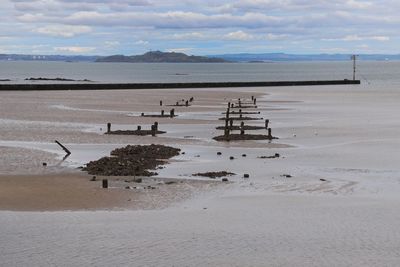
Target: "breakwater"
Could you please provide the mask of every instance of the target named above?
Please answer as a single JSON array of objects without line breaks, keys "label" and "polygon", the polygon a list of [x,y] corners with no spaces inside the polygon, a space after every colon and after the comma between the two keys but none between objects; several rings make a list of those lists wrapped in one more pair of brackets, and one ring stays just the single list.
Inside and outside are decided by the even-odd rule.
[{"label": "breakwater", "polygon": [[34,84],[36,83],[20,84],[0,84],[0,90],[6,91],[6,90],[10,91],[49,90],[109,90],[132,89],[167,89],[190,88],[211,88],[234,87],[264,87],[287,86],[306,86],[329,85],[341,85],[360,84],[360,80],[346,80],[325,80],[303,81],[277,81],[255,82],[203,82],[181,83],[42,83]]}]

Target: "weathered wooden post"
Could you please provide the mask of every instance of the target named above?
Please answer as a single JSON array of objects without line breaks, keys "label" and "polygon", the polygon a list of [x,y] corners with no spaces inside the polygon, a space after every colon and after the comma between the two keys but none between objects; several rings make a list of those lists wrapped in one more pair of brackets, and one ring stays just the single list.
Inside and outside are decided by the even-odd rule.
[{"label": "weathered wooden post", "polygon": [[251,96],[251,100],[254,101],[254,96]]},{"label": "weathered wooden post", "polygon": [[191,97],[189,101],[192,102],[194,101],[194,97]]},{"label": "weathered wooden post", "polygon": [[154,122],[155,131],[157,132],[158,130],[158,122]]},{"label": "weathered wooden post", "polygon": [[141,125],[137,126],[137,131],[141,131],[141,126],[139,126]]},{"label": "weathered wooden post", "polygon": [[161,110],[161,115],[163,118],[164,114],[164,110]]},{"label": "weathered wooden post", "polygon": [[256,105],[257,99],[255,97],[253,101],[254,105]]},{"label": "weathered wooden post", "polygon": [[226,112],[226,119],[229,119],[230,111],[229,107]]},{"label": "weathered wooden post", "polygon": [[234,108],[234,104],[232,102],[231,107],[232,108]]},{"label": "weathered wooden post", "polygon": [[229,119],[225,119],[225,129],[228,128],[228,123]]},{"label": "weathered wooden post", "polygon": [[170,117],[173,118],[174,116],[174,109],[171,109],[170,112]]},{"label": "weathered wooden post", "polygon": [[108,180],[107,179],[103,179],[102,182],[102,188],[103,188],[107,189],[108,187]]},{"label": "weathered wooden post", "polygon": [[164,105],[163,104],[163,101],[161,99],[160,101],[160,106]]},{"label": "weathered wooden post", "polygon": [[242,113],[242,109],[239,109],[239,113],[241,114]]},{"label": "weathered wooden post", "polygon": [[232,107],[231,106],[231,103],[229,101],[228,103],[228,108]]},{"label": "weathered wooden post", "polygon": [[111,131],[111,123],[107,123],[107,133],[110,133]]},{"label": "weathered wooden post", "polygon": [[272,129],[270,128],[268,128],[268,138],[271,139],[272,139]]},{"label": "weathered wooden post", "polygon": [[269,121],[269,119],[266,119],[265,122],[265,128],[268,129]]},{"label": "weathered wooden post", "polygon": [[179,106],[179,102],[176,102],[176,106]]},{"label": "weathered wooden post", "polygon": [[241,101],[240,97],[238,101],[239,107],[241,107]]},{"label": "weathered wooden post", "polygon": [[141,113],[142,118],[144,115],[144,113]]},{"label": "weathered wooden post", "polygon": [[233,126],[233,119],[228,120],[230,121],[230,128],[234,127]]},{"label": "weathered wooden post", "polygon": [[239,116],[241,119],[243,117],[242,113],[240,113]]},{"label": "weathered wooden post", "polygon": [[185,105],[187,108],[189,106],[189,102],[190,101],[186,100]]},{"label": "weathered wooden post", "polygon": [[153,137],[157,135],[156,134],[155,125],[151,125],[151,134]]},{"label": "weathered wooden post", "polygon": [[242,120],[240,127],[240,135],[244,135],[245,133],[244,127],[244,123]]}]

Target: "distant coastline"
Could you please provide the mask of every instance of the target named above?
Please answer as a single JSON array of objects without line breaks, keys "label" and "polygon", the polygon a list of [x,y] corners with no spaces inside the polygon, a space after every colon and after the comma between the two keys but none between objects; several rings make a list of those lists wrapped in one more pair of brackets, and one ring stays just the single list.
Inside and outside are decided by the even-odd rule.
[{"label": "distant coastline", "polygon": [[[262,63],[285,62],[333,61],[349,61],[352,54],[297,54],[275,53],[249,53],[227,54],[211,55],[201,56],[187,55],[182,53],[153,51],[140,55],[129,56],[121,55],[102,56],[68,55],[35,55],[13,54],[0,54],[0,61],[42,61],[65,62],[116,62],[139,63],[241,63],[245,62],[250,63]],[[359,54],[357,60],[366,61],[400,61],[400,54]]]}]

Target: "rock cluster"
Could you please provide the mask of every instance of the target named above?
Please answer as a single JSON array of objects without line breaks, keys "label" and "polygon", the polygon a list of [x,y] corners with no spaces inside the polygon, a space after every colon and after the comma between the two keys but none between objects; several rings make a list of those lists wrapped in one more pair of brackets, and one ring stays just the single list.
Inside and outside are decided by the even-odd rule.
[{"label": "rock cluster", "polygon": [[119,148],[112,151],[110,157],[104,157],[96,161],[92,161],[87,164],[85,168],[81,169],[92,175],[115,176],[152,176],[158,174],[149,170],[155,170],[160,165],[166,164],[165,160],[173,157],[179,155],[181,149],[160,145],[153,145],[129,145],[123,148]]}]

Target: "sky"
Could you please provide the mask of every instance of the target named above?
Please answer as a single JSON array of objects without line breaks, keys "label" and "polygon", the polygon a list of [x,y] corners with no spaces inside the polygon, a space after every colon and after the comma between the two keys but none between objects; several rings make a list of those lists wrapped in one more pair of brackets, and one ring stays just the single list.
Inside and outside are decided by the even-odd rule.
[{"label": "sky", "polygon": [[398,54],[400,45],[399,31],[400,27],[400,0],[394,0],[243,0],[228,1],[224,0],[182,0],[178,1],[162,0],[0,0],[0,53],[87,55],[140,54],[152,50],[184,52],[188,54],[205,55],[235,53],[271,53],[280,52],[296,54],[343,53],[366,54],[370,53],[389,54]]}]

